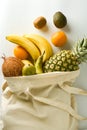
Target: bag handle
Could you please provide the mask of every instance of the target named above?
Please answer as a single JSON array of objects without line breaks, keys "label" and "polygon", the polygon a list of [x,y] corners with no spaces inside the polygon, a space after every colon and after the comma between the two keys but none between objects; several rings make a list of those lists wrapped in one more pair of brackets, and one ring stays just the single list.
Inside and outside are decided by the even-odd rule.
[{"label": "bag handle", "polygon": [[[87,120],[87,118],[81,116],[77,114],[75,110],[70,106],[66,104],[61,101],[57,101],[57,102],[53,100],[48,99],[48,98],[41,97],[37,96],[39,97],[33,95],[30,91],[28,87],[24,92],[24,90],[20,92],[18,92],[14,93],[18,96],[17,97],[27,100],[29,100],[30,95],[34,100],[41,102],[42,103],[43,103],[56,107],[63,110],[67,112],[75,118],[79,120]],[[82,90],[78,89],[79,88],[74,88],[70,87],[67,85],[63,86],[65,85],[61,86],[61,88],[70,93],[78,94],[82,93],[80,94],[85,94],[85,93],[84,92],[86,91]],[[6,82],[2,85],[5,85],[3,86],[8,88]],[[10,90],[10,87],[8,91],[8,92],[12,92]],[[8,95],[8,93],[6,94]],[[87,94],[86,92],[86,94],[86,96]]]},{"label": "bag handle", "polygon": [[[87,118],[81,116],[77,114],[75,110],[70,106],[66,104],[61,101],[57,101],[57,102],[53,100],[47,98],[36,96],[33,95],[29,90],[29,88],[27,88],[26,92],[25,90],[26,97],[30,98],[28,97],[30,96],[35,100],[40,102],[43,103],[56,107],[63,110],[67,112],[75,118],[79,120],[87,120]],[[21,95],[18,93],[18,94],[16,93],[18,97],[20,97],[21,99]],[[23,99],[23,96],[22,98]]]},{"label": "bag handle", "polygon": [[86,95],[87,97],[87,91],[79,88],[71,87],[69,87],[71,86],[67,84],[70,84],[68,82],[64,82],[63,85],[58,86],[67,92],[71,94],[84,95],[85,96]]},{"label": "bag handle", "polygon": [[75,110],[70,106],[60,101],[55,102],[55,101],[45,98],[41,97],[37,97],[33,96],[34,99],[40,102],[53,106],[63,110],[67,112],[75,118],[79,120],[87,120],[87,118],[81,116],[77,114]]}]

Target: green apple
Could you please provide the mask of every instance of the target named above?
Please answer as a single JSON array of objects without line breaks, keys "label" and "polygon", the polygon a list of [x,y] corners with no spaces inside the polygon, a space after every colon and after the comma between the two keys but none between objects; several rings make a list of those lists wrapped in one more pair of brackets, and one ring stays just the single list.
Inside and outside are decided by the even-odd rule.
[{"label": "green apple", "polygon": [[22,71],[22,75],[25,76],[32,75],[36,74],[36,70],[34,65],[31,65],[27,64],[23,66]]}]

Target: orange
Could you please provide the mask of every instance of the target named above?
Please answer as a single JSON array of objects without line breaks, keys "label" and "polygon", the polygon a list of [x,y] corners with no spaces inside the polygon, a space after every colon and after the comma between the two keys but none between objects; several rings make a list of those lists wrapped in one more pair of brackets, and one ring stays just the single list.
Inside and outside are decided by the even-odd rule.
[{"label": "orange", "polygon": [[22,60],[27,59],[29,57],[29,53],[22,47],[20,46],[16,46],[14,49],[14,53],[15,57],[16,57]]},{"label": "orange", "polygon": [[55,32],[51,37],[51,40],[53,44],[57,47],[61,47],[65,45],[67,41],[67,37],[65,33],[62,31],[57,31],[59,32]]}]

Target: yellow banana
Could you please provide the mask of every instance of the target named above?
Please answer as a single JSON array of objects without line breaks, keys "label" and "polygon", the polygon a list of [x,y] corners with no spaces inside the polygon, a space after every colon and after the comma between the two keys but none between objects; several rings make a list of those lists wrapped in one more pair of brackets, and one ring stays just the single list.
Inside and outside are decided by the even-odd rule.
[{"label": "yellow banana", "polygon": [[40,56],[40,51],[39,50],[32,42],[25,38],[21,36],[15,35],[8,35],[10,36],[6,36],[6,39],[11,42],[12,42],[21,46],[25,49],[26,49],[29,54],[30,54],[34,61]]},{"label": "yellow banana", "polygon": [[47,58],[48,60],[51,55],[52,57],[53,52],[52,48],[50,44],[47,39],[44,38],[44,37],[37,34],[25,34],[24,37],[28,39],[32,42],[38,47],[41,52],[42,55],[45,50],[45,53],[43,57],[43,62],[47,60]]}]

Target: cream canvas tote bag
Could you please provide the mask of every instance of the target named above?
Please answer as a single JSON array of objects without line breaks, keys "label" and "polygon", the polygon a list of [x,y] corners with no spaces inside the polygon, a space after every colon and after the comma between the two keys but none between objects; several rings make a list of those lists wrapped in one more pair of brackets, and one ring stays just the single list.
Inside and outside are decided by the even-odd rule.
[{"label": "cream canvas tote bag", "polygon": [[81,89],[75,88],[72,86],[74,81],[79,74],[79,69],[78,71],[68,72],[53,72],[44,74],[40,74],[31,76],[9,77],[5,77],[6,82],[3,85],[3,95],[2,100],[3,114],[4,130],[78,130],[78,120],[83,120],[87,119],[77,114],[77,110],[75,98],[74,94],[80,94],[87,95],[87,92]]},{"label": "cream canvas tote bag", "polygon": [[2,117],[2,113],[1,104],[0,106],[0,130],[4,129],[3,128],[3,124]]}]

